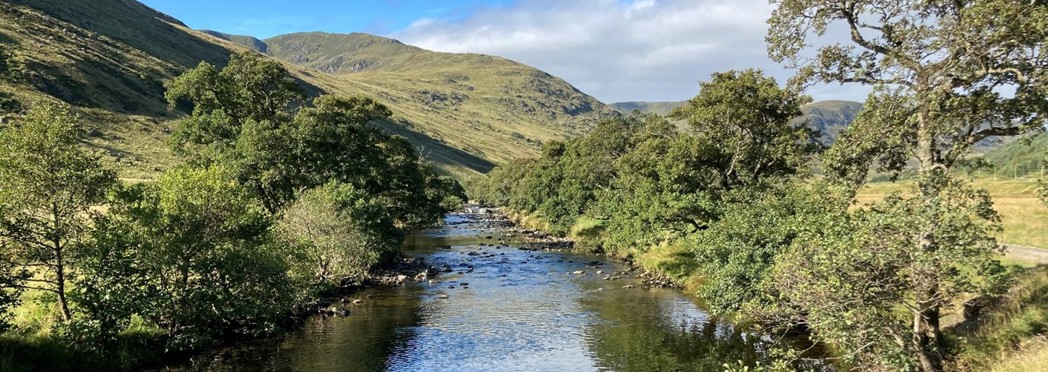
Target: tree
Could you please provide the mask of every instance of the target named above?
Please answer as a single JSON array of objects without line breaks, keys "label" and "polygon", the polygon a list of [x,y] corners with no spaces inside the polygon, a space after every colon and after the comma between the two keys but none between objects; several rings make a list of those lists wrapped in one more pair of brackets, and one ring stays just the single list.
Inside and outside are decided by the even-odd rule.
[{"label": "tree", "polygon": [[257,196],[272,214],[293,202],[298,193],[334,181],[350,184],[379,198],[403,226],[411,227],[435,222],[446,210],[435,206],[427,196],[426,181],[433,175],[407,140],[387,134],[368,123],[389,118],[392,111],[374,100],[362,96],[346,98],[322,95],[308,102],[291,75],[280,63],[250,52],[232,56],[228,65],[219,70],[205,62],[168,83],[167,99],[173,105],[186,101],[192,104],[192,115],[181,122],[173,138],[176,150],[197,165],[221,164],[234,170],[237,178]]},{"label": "tree", "polygon": [[[888,3],[853,0],[824,1],[818,0],[781,0],[769,21],[769,57],[799,70],[792,83],[833,82],[866,84],[875,88],[870,97],[879,103],[865,107],[886,107],[878,119],[857,122],[852,131],[869,135],[853,135],[858,142],[872,141],[879,134],[901,144],[919,162],[921,174],[946,170],[965,155],[972,144],[990,136],[1017,135],[1043,125],[1048,111],[1048,75],[1044,68],[1048,59],[1043,47],[1048,33],[1048,5],[1039,1],[966,1],[917,3],[894,1]],[[815,58],[805,58],[808,39],[820,36],[835,22],[847,27],[850,39],[847,43],[830,43],[817,49]],[[868,164],[877,158],[878,151],[859,154]]]},{"label": "tree", "polygon": [[759,320],[763,316],[754,314],[746,309],[762,309],[774,305],[777,289],[775,285],[769,285],[773,278],[771,269],[783,254],[789,252],[796,238],[817,225],[813,221],[845,210],[850,200],[838,197],[834,189],[823,182],[806,183],[799,180],[778,180],[767,187],[737,189],[725,194],[720,203],[719,218],[701,233],[687,237],[686,241],[694,254],[694,259],[705,280],[699,288],[699,294],[706,302],[712,313],[724,315],[734,314]]},{"label": "tree", "polygon": [[[974,189],[960,181],[951,181],[943,190],[941,197],[930,203],[919,196],[891,195],[883,201],[851,214],[841,211],[812,216],[791,248],[770,273],[775,279],[767,286],[776,288],[781,295],[781,306],[802,309],[805,313],[802,323],[814,330],[817,338],[841,349],[846,359],[864,368],[878,367],[893,369],[936,368],[946,350],[929,348],[927,335],[914,328],[931,320],[925,317],[930,309],[947,310],[957,305],[956,299],[965,293],[994,293],[1004,288],[1005,271],[995,258],[1001,249],[989,234],[999,230],[999,221],[987,192]],[[937,238],[937,249],[933,251],[914,250],[911,236],[932,231]],[[936,291],[928,291],[928,285],[936,285]]]},{"label": "tree", "polygon": [[685,105],[673,110],[671,117],[688,121],[694,130],[693,135],[668,131],[663,135],[650,136],[616,161],[617,177],[611,192],[603,193],[600,214],[610,217],[606,231],[611,245],[620,247],[648,246],[664,240],[677,238],[709,228],[720,216],[726,193],[741,188],[762,188],[767,179],[799,173],[818,149],[815,133],[803,122],[794,120],[801,115],[800,105],[810,100],[793,90],[780,88],[774,79],[766,77],[757,69],[713,74],[711,81],[700,83],[700,92]]},{"label": "tree", "polygon": [[[939,256],[955,236],[981,232],[975,226],[957,225],[958,231],[944,231],[937,228],[934,221],[950,221],[965,209],[934,208],[941,203],[961,203],[966,196],[950,177],[950,169],[978,141],[991,136],[1017,135],[1044,125],[1048,111],[1048,57],[1044,43],[1048,38],[1048,4],[1042,1],[973,1],[927,2],[843,0],[781,0],[769,20],[769,56],[799,70],[793,84],[817,82],[859,83],[874,87],[864,111],[827,157],[830,171],[858,186],[872,162],[880,160],[883,166],[898,171],[906,158],[918,159],[918,184],[911,213],[919,213],[921,231],[907,235],[910,256],[932,258],[945,268],[964,261],[977,268],[986,264],[993,245],[977,244],[955,256]],[[938,320],[953,277],[935,269],[913,271],[909,279],[918,303],[908,332],[920,347],[904,349],[915,354],[923,371],[940,370],[942,339]],[[830,42],[816,49],[814,59],[804,55],[811,38],[823,35],[831,24],[842,24],[850,35],[847,42]],[[983,213],[968,213],[976,218],[991,218]]]},{"label": "tree", "polygon": [[699,94],[684,105],[674,109],[669,116],[686,121],[696,130],[698,137],[709,139],[709,144],[718,152],[707,160],[720,174],[719,186],[725,190],[758,182],[762,177],[792,174],[805,164],[818,147],[816,134],[808,127],[806,122],[793,120],[802,116],[800,106],[811,101],[809,97],[803,96],[792,90],[780,88],[773,78],[765,77],[760,70],[750,70],[713,73],[711,82],[701,82]]},{"label": "tree", "polygon": [[362,279],[366,277],[370,269],[384,257],[395,251],[404,237],[393,223],[393,219],[382,206],[362,191],[347,184],[332,182],[318,188],[305,191],[294,203],[285,210],[277,228],[280,234],[290,245],[296,274],[310,282],[325,285],[339,285],[344,279]]},{"label": "tree", "polygon": [[[274,331],[283,316],[291,311],[297,295],[287,277],[288,267],[281,250],[271,243],[269,215],[258,201],[238,185],[228,170],[218,167],[198,168],[180,167],[165,172],[154,183],[137,187],[125,192],[114,202],[109,223],[118,228],[109,231],[128,234],[107,240],[133,250],[138,267],[134,269],[145,274],[147,284],[136,287],[145,293],[147,305],[140,309],[143,316],[154,322],[168,333],[170,349],[181,350],[207,345],[216,338],[263,334]],[[118,259],[122,255],[109,255]]]},{"label": "tree", "polygon": [[107,191],[116,181],[115,174],[100,165],[98,156],[90,154],[80,148],[78,137],[80,133],[76,117],[64,107],[56,104],[41,102],[33,106],[26,116],[11,126],[0,130],[0,237],[7,249],[11,250],[25,276],[20,287],[51,292],[57,295],[62,316],[65,321],[73,319],[69,304],[69,280],[74,271],[76,252],[83,248],[90,229],[91,208],[104,200]]}]

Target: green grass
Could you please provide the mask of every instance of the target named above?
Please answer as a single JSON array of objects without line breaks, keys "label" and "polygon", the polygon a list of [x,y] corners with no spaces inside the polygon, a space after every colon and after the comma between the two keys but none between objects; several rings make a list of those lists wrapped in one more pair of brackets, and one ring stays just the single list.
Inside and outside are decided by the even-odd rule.
[{"label": "green grass", "polygon": [[956,341],[958,356],[953,364],[955,369],[967,371],[1027,371],[1042,370],[1048,366],[1048,352],[1046,348],[1045,336],[1048,329],[1048,265],[1028,268],[1015,268],[1015,283],[1005,295],[995,300],[984,310],[976,323],[951,330],[949,334]]}]

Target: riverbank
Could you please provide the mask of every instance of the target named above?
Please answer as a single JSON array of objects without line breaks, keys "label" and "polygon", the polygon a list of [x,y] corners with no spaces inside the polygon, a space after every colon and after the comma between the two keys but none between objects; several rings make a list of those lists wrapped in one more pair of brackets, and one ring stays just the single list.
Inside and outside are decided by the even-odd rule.
[{"label": "riverbank", "polygon": [[[957,356],[949,362],[952,370],[963,371],[1025,371],[1048,367],[1048,266],[1043,263],[1040,249],[1009,246],[1009,255],[1000,260],[1009,268],[1013,283],[1007,292],[998,297],[985,299],[976,319],[966,322],[955,321],[952,326],[943,327]],[[693,264],[687,263],[690,257],[684,247],[664,243],[644,250],[634,249],[624,254],[611,254],[599,252],[661,277],[668,278],[688,295],[693,295],[703,280]],[[567,238],[554,238],[570,241],[574,247],[592,253],[592,240],[596,240],[602,228],[597,221],[583,217],[571,228]],[[505,212],[510,220],[524,227],[527,234],[549,226],[539,215]]]},{"label": "riverbank", "polygon": [[629,265],[634,271],[641,270],[638,277],[643,278],[645,288],[675,288],[680,289],[689,295],[694,295],[696,287],[701,283],[701,277],[695,272],[687,261],[683,247],[666,244],[661,244],[646,250],[634,249],[626,253],[608,252],[593,244],[603,228],[599,221],[583,217],[571,228],[567,237],[561,237],[548,233],[548,222],[536,214],[526,214],[499,208],[492,208],[516,226],[516,231],[530,241],[547,249],[570,249],[580,253],[599,254]]},{"label": "riverbank", "polygon": [[312,316],[303,328],[277,338],[248,342],[197,358],[189,370],[379,370],[402,371],[429,370],[605,370],[628,371],[671,370],[720,370],[724,364],[766,365],[768,345],[780,343],[779,338],[756,336],[726,320],[710,316],[699,302],[675,289],[644,288],[643,271],[604,257],[572,252],[576,249],[553,245],[521,226],[516,226],[498,212],[469,215],[450,214],[445,227],[412,233],[408,238],[403,251],[442,271],[440,276],[417,283],[410,280],[403,286],[369,288],[354,295],[363,301],[350,305],[350,316]]},{"label": "riverbank", "polygon": [[[167,338],[163,331],[149,326],[139,318],[132,318],[132,325],[109,340],[67,339],[60,318],[44,293],[28,293],[23,296],[23,303],[13,315],[17,332],[6,332],[0,336],[0,371],[100,371],[149,369],[162,370],[170,366],[182,364],[203,353],[254,339],[275,337],[300,328],[308,318],[316,315],[332,317],[350,316],[353,303],[359,303],[356,294],[371,288],[401,286],[424,275],[431,277],[438,275],[424,259],[401,255],[374,268],[369,276],[363,280],[334,287],[289,312],[281,327],[253,338],[243,337],[226,339],[207,348],[187,351],[171,352],[164,350]],[[103,342],[110,345],[103,353],[96,346]],[[92,326],[78,323],[77,326]]]}]

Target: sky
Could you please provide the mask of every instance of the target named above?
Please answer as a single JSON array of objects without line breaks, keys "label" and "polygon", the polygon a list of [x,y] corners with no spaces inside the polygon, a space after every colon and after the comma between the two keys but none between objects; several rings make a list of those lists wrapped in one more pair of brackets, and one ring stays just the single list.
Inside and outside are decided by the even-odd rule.
[{"label": "sky", "polygon": [[[500,56],[533,66],[562,78],[586,93],[608,103],[626,101],[677,101],[689,99],[698,93],[698,82],[709,80],[711,73],[736,69],[759,68],[783,84],[793,73],[768,59],[764,39],[767,27],[765,22],[773,9],[767,0],[466,0],[444,1],[410,0],[308,0],[290,1],[268,0],[140,0],[145,4],[180,20],[190,27],[265,38],[292,32],[317,31],[337,33],[364,32],[397,39],[405,43],[436,51],[481,53]],[[816,100],[839,99],[862,101],[867,91],[863,87],[834,85],[813,86],[806,92]]]}]

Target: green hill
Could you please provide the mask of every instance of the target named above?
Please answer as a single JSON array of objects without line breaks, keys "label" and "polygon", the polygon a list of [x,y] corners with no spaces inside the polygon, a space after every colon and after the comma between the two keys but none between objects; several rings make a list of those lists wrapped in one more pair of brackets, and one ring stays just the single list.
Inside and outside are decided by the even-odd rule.
[{"label": "green hill", "polygon": [[394,121],[375,124],[409,139],[428,157],[450,173],[462,175],[491,168],[496,163],[518,157],[536,155],[543,141],[566,138],[587,131],[598,119],[618,113],[560,79],[523,64],[492,56],[432,52],[373,35],[306,33],[285,35],[265,40],[219,32],[191,30],[177,20],[132,0],[71,1],[65,0],[15,0],[0,3],[0,89],[0,117],[20,110],[21,103],[37,99],[56,99],[76,105],[89,129],[87,144],[107,152],[106,160],[116,165],[125,178],[148,178],[176,161],[165,142],[172,125],[183,113],[170,110],[163,98],[164,82],[203,61],[223,66],[231,53],[247,48],[280,58],[309,92],[349,95],[366,94],[389,106],[394,111]]},{"label": "green hill", "polygon": [[556,77],[531,67],[499,57],[476,54],[434,52],[407,45],[392,39],[360,33],[338,34],[313,32],[284,35],[264,40],[270,55],[294,64],[334,75],[333,79],[319,82],[326,90],[348,94],[363,93],[375,98],[392,108],[398,122],[439,142],[491,161],[502,162],[523,156],[536,156],[541,143],[585,133],[601,118],[617,115],[614,110]]},{"label": "green hill", "polygon": [[1045,167],[1045,160],[1048,153],[1048,133],[1041,132],[1031,137],[1027,140],[1014,140],[994,150],[988,152],[982,157],[993,167],[985,173],[1004,178],[1017,178],[1029,176],[1041,177]]}]

